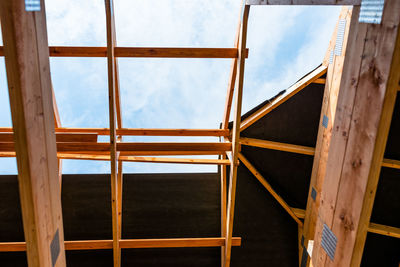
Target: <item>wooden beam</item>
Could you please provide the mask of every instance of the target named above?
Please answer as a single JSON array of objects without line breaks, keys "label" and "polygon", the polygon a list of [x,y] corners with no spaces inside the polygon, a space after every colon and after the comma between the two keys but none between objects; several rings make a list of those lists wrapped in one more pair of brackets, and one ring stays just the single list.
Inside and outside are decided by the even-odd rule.
[{"label": "wooden beam", "polygon": [[[306,213],[303,231],[304,249],[308,248],[308,241],[314,238],[322,187],[325,175],[326,166],[331,138],[332,129],[335,117],[337,101],[343,69],[343,63],[345,58],[345,54],[349,36],[349,30],[351,22],[352,10],[347,7],[343,7],[340,14],[328,48],[322,64],[328,67],[327,74],[327,81],[325,85],[324,94],[321,111],[314,159],[308,194]],[[335,55],[336,38],[342,38],[342,49],[340,55]],[[339,24],[343,25],[344,20],[345,22],[344,32],[339,32]],[[307,252],[301,254],[307,256],[307,267],[310,262]]]},{"label": "wooden beam", "polygon": [[[388,226],[380,224],[373,223],[369,223],[368,230],[368,232],[397,238],[400,238],[400,228]],[[306,210],[302,209],[296,208],[291,207],[291,209],[299,219],[304,219]]]},{"label": "wooden beam", "polygon": [[[221,175],[220,179],[221,203],[221,236],[225,241],[226,237],[226,233],[227,213],[227,169],[226,165],[221,165],[220,170],[220,175]],[[221,266],[224,266],[225,262],[225,246],[221,246]],[[230,164],[230,160],[228,160],[226,155],[220,155],[221,159],[219,160],[222,160]]]},{"label": "wooden beam", "polygon": [[[61,127],[61,119],[59,114],[58,107],[56,99],[54,90],[53,85],[51,85],[52,95],[52,101],[54,113],[55,128]],[[58,174],[60,187],[60,191],[62,188],[62,159],[58,159]],[[0,140],[2,134],[0,132]],[[56,135],[56,139],[57,141],[57,137]]]},{"label": "wooden beam", "polygon": [[57,170],[56,141],[54,133],[54,113],[53,109],[47,34],[44,0],[40,1],[40,11],[30,12],[25,10],[25,0],[5,0],[0,2],[0,14],[8,85],[12,118],[15,135],[15,146],[17,158],[19,189],[25,239],[27,243],[27,259],[30,267],[49,266],[66,266],[65,260],[63,226],[59,183]]},{"label": "wooden beam", "polygon": [[[114,47],[114,56],[117,58],[121,57],[130,58],[144,57],[151,58],[151,57],[156,58],[238,58],[238,50],[235,48],[185,48],[149,47]],[[68,46],[70,47],[62,46],[53,46],[49,48],[50,57],[107,57],[107,47],[84,47]],[[4,56],[4,48],[0,45],[0,56]],[[246,50],[246,57],[248,57],[248,50]]]},{"label": "wooden beam", "polygon": [[294,212],[284,200],[279,195],[271,186],[255,167],[240,153],[239,155],[239,159],[257,179],[267,190],[278,202],[288,213],[296,222],[299,226],[303,227],[303,224],[299,219]]},{"label": "wooden beam", "polygon": [[290,208],[296,216],[297,217],[300,219],[304,219],[305,217],[305,211],[304,209],[294,208],[292,207]]},{"label": "wooden beam", "polygon": [[[322,192],[312,257],[314,266],[360,266],[368,226],[378,182],[384,152],[400,78],[400,40],[399,35],[400,11],[400,2],[395,0],[386,0],[381,25],[372,24],[352,23],[358,20],[359,8],[354,7],[350,34],[354,40],[347,49],[335,118],[325,177]],[[336,252],[333,261],[327,257],[321,246],[322,229],[324,224],[331,229],[337,238]]]},{"label": "wooden beam", "polygon": [[118,159],[117,148],[117,139],[116,130],[117,126],[116,113],[116,92],[115,88],[116,80],[115,76],[116,72],[115,65],[116,61],[114,56],[115,40],[114,9],[113,0],[105,0],[106,22],[107,46],[108,83],[109,101],[110,145],[109,143],[111,166],[111,195],[112,217],[113,257],[114,267],[119,267],[121,264],[121,250],[119,242],[120,232],[119,234],[120,226],[119,228],[118,209],[119,205],[118,200],[118,180],[117,173],[118,175],[117,164]]},{"label": "wooden beam", "polygon": [[[145,155],[159,154],[161,155],[170,153],[183,152],[184,155],[188,152],[212,153],[210,154],[217,153],[221,154],[232,149],[231,143],[207,142],[209,143],[183,143],[163,142],[151,143],[153,142],[144,143],[140,142],[128,143],[130,142],[118,143],[115,142],[116,146],[116,151],[127,152],[124,154]],[[57,152],[75,152],[80,153],[84,152],[88,153],[103,152],[109,152],[112,143],[100,143],[78,142],[66,142],[62,143],[57,143]],[[8,142],[0,143],[0,151],[5,152],[15,152],[14,143]]]},{"label": "wooden beam", "polygon": [[[225,245],[225,239],[221,237],[216,238],[185,238],[163,239],[143,239],[121,240],[121,248],[157,248],[188,247],[219,247]],[[241,238],[232,238],[232,246],[241,246]]]},{"label": "wooden beam", "polygon": [[[225,166],[230,164],[230,160],[208,159],[202,159],[178,158],[148,157],[126,156],[120,156],[118,161],[127,162],[136,162],[159,163],[163,163],[186,164],[194,164],[217,165],[223,165]],[[97,160],[110,161],[110,156],[106,155],[97,155],[77,154],[73,154],[59,153],[58,157],[64,159],[92,160]]]},{"label": "wooden beam", "polygon": [[368,228],[368,232],[369,232],[382,235],[398,238],[400,238],[400,228],[393,227],[379,224],[374,223],[370,223]]},{"label": "wooden beam", "polygon": [[[117,135],[130,136],[215,136],[217,137],[222,136],[229,137],[229,129],[155,129],[133,128],[121,128],[116,131]],[[109,128],[56,128],[55,131],[57,133],[65,133],[86,134],[109,135]],[[0,127],[0,133],[12,133],[12,128],[8,127]]]},{"label": "wooden beam", "polygon": [[[96,143],[97,141],[97,134],[79,133],[57,133],[56,136],[56,142],[60,143],[63,142],[87,142]],[[0,143],[9,142],[14,142],[14,138],[13,133],[1,133],[0,131]]]},{"label": "wooden beam", "polygon": [[219,151],[223,152],[231,150],[232,146],[231,143],[221,143],[217,142],[213,143],[209,142],[209,143],[163,143],[142,143],[136,142],[138,143],[117,143],[117,150],[122,152],[127,151]]},{"label": "wooden beam", "polygon": [[319,78],[315,80],[314,79],[313,83],[321,84],[325,84],[326,83],[326,79],[324,78]]},{"label": "wooden beam", "polygon": [[240,133],[241,111],[242,107],[243,85],[244,81],[245,59],[247,35],[248,15],[249,17],[250,6],[246,5],[242,8],[242,14],[240,36],[238,48],[239,53],[236,80],[237,88],[235,96],[235,104],[233,125],[232,132],[232,156],[230,169],[229,188],[227,205],[227,214],[225,248],[225,261],[222,267],[230,267],[232,239],[235,203],[236,191],[238,160],[238,155],[240,151],[240,142],[239,144]]},{"label": "wooden beam", "polygon": [[361,5],[361,0],[246,0],[246,4],[251,5]]},{"label": "wooden beam", "polygon": [[[165,248],[176,247],[174,248],[183,247],[216,247],[223,246],[226,240],[218,236],[217,238],[181,238],[159,239],[122,239],[118,241],[123,249],[135,248]],[[113,249],[113,240],[78,240],[76,241],[65,241],[65,250],[96,250]],[[0,252],[7,252],[26,251],[26,242],[0,242]],[[241,237],[232,237],[232,246],[241,246]]]},{"label": "wooden beam", "polygon": [[383,160],[382,167],[386,167],[391,168],[400,169],[400,160],[384,159]]},{"label": "wooden beam", "polygon": [[[228,85],[227,90],[225,107],[224,108],[224,113],[222,121],[222,129],[228,129],[229,123],[230,114],[232,103],[233,98],[236,79],[237,73],[237,58],[234,58],[231,63],[230,73]],[[241,28],[241,17],[242,15],[240,11],[238,22],[237,31],[236,33],[234,46],[237,50],[239,44],[239,40]],[[244,0],[242,0],[241,6],[240,10],[242,10],[244,2]],[[224,255],[222,255],[222,258],[224,258]]]},{"label": "wooden beam", "polygon": [[320,77],[325,74],[327,70],[326,66],[320,66],[309,74],[304,77],[297,82],[289,88],[283,94],[272,101],[268,103],[255,112],[243,121],[240,126],[240,131],[244,130],[264,116],[273,110],[286,101]]},{"label": "wooden beam", "polygon": [[312,147],[303,146],[284,143],[277,142],[251,138],[241,137],[240,140],[240,144],[244,145],[249,146],[264,148],[281,151],[309,155],[314,155],[315,149]]}]

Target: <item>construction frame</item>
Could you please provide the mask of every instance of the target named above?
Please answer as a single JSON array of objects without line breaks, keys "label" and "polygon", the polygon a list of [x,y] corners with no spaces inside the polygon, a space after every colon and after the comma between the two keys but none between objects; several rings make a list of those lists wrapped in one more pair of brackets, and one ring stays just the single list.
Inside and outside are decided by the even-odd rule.
[{"label": "construction frame", "polygon": [[[322,0],[317,2],[310,0],[248,0],[242,4],[235,41],[232,48],[159,48],[117,47],[116,40],[113,0],[105,0],[107,47],[48,47],[44,0],[40,1],[40,11],[26,12],[24,1],[3,0],[0,5],[0,15],[4,45],[0,50],[0,56],[5,56],[13,128],[0,128],[0,157],[17,157],[21,204],[26,242],[0,242],[0,251],[27,251],[29,266],[65,266],[65,250],[113,249],[114,266],[121,266],[121,248],[214,247],[221,247],[221,266],[230,267],[232,246],[241,246],[241,237],[233,237],[234,216],[238,165],[243,164],[298,224],[299,266],[360,266],[367,232],[400,238],[400,228],[373,223],[370,219],[381,167],[400,169],[400,160],[383,158],[397,93],[400,89],[400,37],[399,33],[400,13],[400,1],[386,0],[381,24],[376,25],[358,22],[361,0]],[[301,79],[280,96],[261,108],[251,116],[241,121],[245,63],[249,53],[246,46],[248,19],[251,5],[350,5],[354,8],[343,8],[339,19],[345,22],[342,52],[332,56],[337,41],[339,21],[322,65]],[[121,111],[118,66],[118,57],[201,58],[232,58],[224,113],[220,129],[150,129],[124,128]],[[123,162],[141,162],[219,165],[221,172],[221,236],[205,238],[141,239],[121,239],[122,214]],[[64,241],[61,203],[62,159],[110,161],[111,168],[112,240],[96,240]],[[107,57],[110,128],[64,128],[61,123],[50,75],[49,57]],[[312,83],[325,84],[325,89],[316,148],[241,137],[241,132]],[[313,156],[314,161],[306,210],[290,207],[253,165],[241,153],[241,146],[251,146]],[[209,136],[220,137],[220,142],[194,143],[156,143],[124,142],[124,136]],[[335,234],[338,240],[334,259],[329,258],[321,243],[325,226]],[[175,158],[158,157],[165,156],[219,155],[219,159]],[[109,136],[109,143],[98,142],[98,136]],[[228,125],[232,113],[233,125]],[[349,193],[358,188],[356,195]],[[38,161],[33,155],[41,155]],[[350,182],[352,176],[357,182]]]}]

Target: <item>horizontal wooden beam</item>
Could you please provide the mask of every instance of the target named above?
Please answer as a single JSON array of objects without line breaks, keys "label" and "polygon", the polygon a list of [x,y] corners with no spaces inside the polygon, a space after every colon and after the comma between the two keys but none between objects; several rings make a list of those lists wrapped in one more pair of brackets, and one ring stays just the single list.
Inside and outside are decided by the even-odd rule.
[{"label": "horizontal wooden beam", "polygon": [[374,223],[370,223],[368,228],[368,232],[374,233],[377,234],[384,235],[392,237],[400,238],[400,228],[393,227],[379,224]]},{"label": "horizontal wooden beam", "polygon": [[382,167],[386,167],[391,168],[400,169],[400,160],[396,160],[388,159],[384,158],[383,160]]},{"label": "horizontal wooden beam", "polygon": [[[210,143],[190,143],[156,142],[158,143],[150,142],[147,143],[137,142],[131,143],[117,143],[117,151],[120,151],[122,155],[186,155],[189,153],[205,155],[223,154],[224,153],[231,150],[231,143],[222,143],[218,142]],[[57,143],[57,152],[64,152],[86,154],[92,154],[109,155],[110,143],[95,143],[73,142],[69,143],[63,142],[65,143]],[[10,142],[0,143],[0,152],[15,152],[14,143]]]},{"label": "horizontal wooden beam", "polygon": [[[222,136],[226,137],[230,135],[229,129],[157,129],[135,128],[122,128],[117,130],[117,135],[122,136],[217,136],[215,137]],[[91,133],[101,135],[109,135],[110,131],[108,128],[56,128],[55,131],[57,133],[66,133],[87,134]],[[0,133],[11,133],[13,132],[12,128],[8,127],[0,127]]]},{"label": "horizontal wooden beam", "polygon": [[[225,239],[221,237],[215,238],[185,238],[163,239],[142,239],[120,240],[121,248],[155,248],[188,247],[219,247],[225,245]],[[232,245],[237,246],[241,246],[241,238],[235,237],[237,238],[232,238]]]},{"label": "horizontal wooden beam", "polygon": [[246,0],[246,4],[249,5],[359,5],[361,4],[361,0]]},{"label": "horizontal wooden beam", "polygon": [[[94,133],[57,133],[56,136],[56,141],[59,142],[97,142],[97,139],[98,135]],[[14,136],[12,132],[4,133],[0,133],[0,142],[14,142]]]},{"label": "horizontal wooden beam", "polygon": [[[114,52],[114,57],[125,57],[130,58],[145,57],[168,58],[238,58],[238,49],[234,48],[178,48],[144,47],[115,47]],[[49,51],[51,57],[107,57],[107,47],[76,47],[72,46],[68,47],[64,46],[50,46]],[[4,50],[2,46],[0,46],[0,56],[4,56]],[[246,58],[248,55],[248,50],[246,50]]]},{"label": "horizontal wooden beam", "polygon": [[[159,163],[165,163],[188,164],[193,164],[216,165],[227,165],[231,164],[229,160],[210,159],[205,159],[175,158],[171,158],[149,157],[127,156],[120,156],[118,161],[131,162],[136,162]],[[110,156],[106,155],[97,155],[77,154],[73,154],[59,153],[58,156],[59,159],[66,159],[89,160],[95,160],[110,161]]]},{"label": "horizontal wooden beam", "polygon": [[[243,145],[251,146],[270,149],[275,150],[295,153],[309,155],[314,155],[315,151],[314,147],[303,146],[277,142],[265,140],[248,138],[242,137],[239,142]],[[382,167],[393,168],[400,169],[400,160],[396,160],[384,158],[382,163]]]},{"label": "horizontal wooden beam", "polygon": [[[383,225],[382,224],[370,223],[368,228],[368,232],[374,233],[376,234],[388,236],[398,238],[400,238],[400,228]],[[305,215],[305,210],[303,209],[295,208],[291,207],[291,209],[299,219],[304,219]]]},{"label": "horizontal wooden beam", "polygon": [[[121,248],[157,248],[180,247],[217,247],[224,246],[225,242],[225,239],[221,237],[215,238],[182,238],[160,239],[121,239],[119,242]],[[65,241],[65,250],[94,250],[113,249],[113,240],[80,240],[78,241]],[[26,242],[0,242],[0,252],[26,251]],[[241,246],[241,237],[232,237],[232,246]]]},{"label": "horizontal wooden beam", "polygon": [[249,138],[241,137],[239,142],[243,145],[251,146],[276,150],[295,153],[309,155],[314,155],[315,149],[312,147],[303,146],[284,143],[277,142],[258,139]]}]

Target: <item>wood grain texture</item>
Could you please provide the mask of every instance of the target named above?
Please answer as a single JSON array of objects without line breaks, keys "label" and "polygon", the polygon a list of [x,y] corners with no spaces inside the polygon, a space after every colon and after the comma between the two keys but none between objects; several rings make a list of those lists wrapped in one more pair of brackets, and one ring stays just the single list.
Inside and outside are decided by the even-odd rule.
[{"label": "wood grain texture", "polygon": [[113,0],[105,0],[106,24],[107,46],[107,55],[108,77],[109,114],[110,142],[109,146],[111,166],[111,196],[112,216],[113,250],[114,267],[119,267],[121,264],[121,249],[119,243],[120,231],[118,216],[118,205],[119,207],[118,199],[118,177],[117,163],[119,154],[117,154],[117,139],[116,130],[117,126],[116,95],[116,60],[114,55],[115,41],[116,41],[115,32],[114,7]]},{"label": "wood grain texture", "polygon": [[[160,239],[123,239],[119,240],[120,246],[125,249],[134,248],[155,248],[200,247],[216,247],[223,246],[225,242],[225,239],[221,237],[215,238],[182,238]],[[94,250],[113,249],[113,240],[78,240],[76,241],[65,241],[65,250]],[[0,242],[0,252],[25,251],[26,249],[26,242]],[[241,246],[241,237],[232,237],[232,246]]]},{"label": "wood grain texture", "polygon": [[233,228],[234,212],[235,206],[236,190],[237,178],[238,158],[240,150],[240,145],[239,141],[240,135],[241,114],[244,78],[245,62],[245,56],[247,36],[247,29],[250,6],[246,5],[243,8],[240,36],[238,48],[239,48],[239,54],[236,80],[237,88],[235,98],[234,115],[232,133],[232,154],[229,181],[229,189],[227,203],[227,217],[226,230],[225,253],[225,261],[222,267],[229,267],[231,262],[231,252]]},{"label": "wood grain texture", "polygon": [[[307,202],[306,214],[304,222],[304,227],[303,232],[305,248],[307,248],[308,242],[309,240],[314,238],[316,224],[320,200],[322,186],[325,175],[326,166],[331,138],[332,129],[335,117],[337,98],[340,86],[341,76],[342,78],[343,65],[347,43],[351,21],[352,10],[347,7],[343,7],[340,14],[327,51],[322,64],[328,67],[324,93],[324,97],[321,112],[317,139],[314,159]],[[335,48],[336,43],[336,39],[338,35],[338,29],[340,20],[346,20],[346,25],[343,37],[342,51],[342,55],[334,55],[331,63],[329,59]],[[315,201],[312,197],[311,193],[314,189],[316,193]],[[326,126],[323,125],[324,120],[327,120]],[[309,259],[307,265],[309,267]]]},{"label": "wood grain texture", "polygon": [[244,145],[263,148],[275,150],[288,152],[301,154],[308,155],[314,155],[315,149],[312,147],[303,146],[284,143],[265,140],[250,138],[242,137],[240,138],[240,142],[243,146]]},{"label": "wood grain texture", "polygon": [[[347,49],[343,73],[328,159],[326,175],[321,195],[321,203],[315,238],[313,257],[316,266],[360,266],[362,253],[377,185],[389,128],[400,77],[398,71],[400,58],[398,52],[398,34],[400,15],[397,11],[400,7],[400,1],[387,0],[385,5],[382,23],[378,25],[355,23],[351,25],[350,34],[355,38]],[[335,257],[333,261],[327,259],[326,255],[320,247],[322,227],[323,223],[327,224],[338,238]]]},{"label": "wood grain texture", "polygon": [[[114,55],[116,58],[123,57],[128,58],[143,57],[166,58],[238,58],[238,50],[235,48],[193,48],[177,47],[173,48],[163,47],[114,47]],[[49,47],[50,57],[107,57],[107,47],[97,47],[57,46]],[[0,56],[4,56],[4,47],[0,46]],[[246,57],[248,57],[248,50],[246,50]]]},{"label": "wood grain texture", "polygon": [[[25,239],[27,243],[27,258],[29,266],[33,267],[46,266],[65,266],[64,239],[59,180],[57,166],[55,128],[50,71],[47,32],[44,1],[40,1],[41,11],[35,12],[26,12],[24,0],[0,1],[0,12],[6,68],[12,119],[15,135],[15,147],[17,158],[19,189]],[[57,231],[59,236],[59,254],[53,260],[50,245]]]},{"label": "wood grain texture", "polygon": [[[116,130],[117,135],[121,136],[217,136],[225,136],[225,137],[229,136],[229,129],[164,129],[132,128],[122,128]],[[87,134],[91,133],[101,135],[109,135],[110,133],[109,128],[56,128],[55,131],[57,133],[66,133]],[[13,132],[12,128],[8,127],[0,127],[0,133],[11,133]]]}]

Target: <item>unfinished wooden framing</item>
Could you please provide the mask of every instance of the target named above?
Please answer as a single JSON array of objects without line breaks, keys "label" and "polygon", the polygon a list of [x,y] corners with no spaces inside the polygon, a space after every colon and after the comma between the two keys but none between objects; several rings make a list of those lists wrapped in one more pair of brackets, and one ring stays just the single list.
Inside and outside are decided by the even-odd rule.
[{"label": "unfinished wooden framing", "polygon": [[0,1],[0,15],[2,30],[2,34],[5,46],[4,50],[12,118],[14,129],[15,148],[19,173],[18,177],[23,224],[27,249],[27,257],[29,266],[65,266],[64,240],[60,190],[56,152],[56,140],[54,132],[55,124],[53,106],[53,95],[50,74],[50,66],[47,45],[47,32],[44,1],[41,1],[42,8],[40,12],[25,12],[25,2],[21,0],[14,1]]},{"label": "unfinished wooden framing", "polygon": [[[382,158],[389,130],[396,94],[399,89],[400,44],[398,32],[390,28],[392,23],[399,27],[399,2],[395,0],[386,0],[385,15],[381,26],[374,26],[358,23],[358,13],[361,0],[247,0],[242,4],[234,48],[178,48],[118,47],[116,43],[113,0],[105,0],[107,47],[48,47],[43,3],[41,12],[33,13],[25,12],[23,0],[14,1],[9,0],[1,2],[1,16],[4,47],[0,47],[0,56],[5,56],[8,81],[21,91],[9,94],[13,119],[13,128],[0,128],[0,157],[17,157],[25,237],[27,242],[0,242],[0,251],[27,251],[30,266],[50,266],[49,240],[39,236],[44,233],[52,238],[58,229],[60,253],[55,266],[65,266],[64,243],[67,250],[113,249],[114,266],[121,266],[121,248],[202,247],[221,247],[221,267],[230,267],[231,246],[240,246],[241,238],[232,237],[238,164],[240,160],[280,204],[299,226],[299,263],[303,260],[301,255],[309,240],[315,239],[313,259],[314,266],[356,266],[360,263],[367,232],[400,238],[400,229],[369,222],[381,166],[400,169],[400,160]],[[290,87],[281,95],[241,121],[241,108],[243,89],[245,60],[248,56],[246,45],[247,26],[250,5],[354,5],[353,16],[350,9],[343,9],[339,19],[347,20],[342,55],[333,56],[333,62],[329,62],[329,56],[336,43],[336,31],[322,65]],[[123,128],[121,109],[117,57],[204,58],[232,58],[230,77],[221,129],[135,129]],[[143,239],[137,240],[121,239],[122,211],[123,161],[137,162],[196,164],[212,164],[221,166],[221,236],[213,238]],[[111,161],[111,176],[112,240],[63,241],[60,198],[62,159]],[[108,69],[109,110],[110,128],[62,128],[49,73],[48,57],[106,57]],[[326,84],[320,123],[327,117],[329,126],[319,128],[316,148],[241,137],[240,133],[312,83]],[[246,158],[240,152],[241,145],[257,147],[313,156],[314,162],[310,185],[318,193],[315,201],[309,199],[306,210],[290,207]],[[21,106],[30,96],[24,91],[22,79],[36,79],[38,92],[43,95],[43,127],[37,130],[43,132],[45,145],[40,148],[31,144],[36,137],[26,131],[31,118]],[[49,179],[43,183],[47,186],[46,196],[56,203],[48,210],[39,210],[41,205],[34,206],[26,203],[27,199],[38,193],[30,179],[35,175],[28,166],[33,163],[30,151],[47,153],[47,160],[43,166],[48,168],[48,177],[56,175],[57,157],[59,179]],[[220,137],[220,141],[213,143],[132,143],[123,141],[123,136],[209,136]],[[321,229],[324,222],[338,235],[337,257],[332,263],[321,249]],[[377,87],[379,91],[372,121],[350,129],[350,116],[356,116],[361,122],[366,110],[367,99],[358,88],[366,88],[373,95]],[[349,199],[351,184],[337,173],[350,165],[363,171],[352,174],[359,175],[362,192],[351,199],[357,204],[350,208],[345,206]],[[36,21],[29,26],[35,27],[37,36],[30,52],[18,50],[18,44],[25,44],[30,40],[26,37],[17,39],[16,32],[27,33],[21,27],[21,21]],[[370,58],[370,52],[376,52],[381,70],[380,76],[383,86],[375,86],[368,78],[371,71],[366,67],[375,62]],[[47,71],[32,71],[32,76],[23,76],[25,70],[20,63],[37,54],[38,66],[47,65]],[[33,216],[50,216],[52,223],[42,234],[33,220]],[[372,129],[373,140],[364,144],[364,149],[356,149],[361,134]],[[173,155],[219,155],[219,159],[177,158],[162,157]],[[343,217],[352,219],[351,223],[355,225],[355,232],[350,237],[346,224],[342,226]],[[98,142],[98,135],[110,136],[110,143]],[[229,130],[229,121],[234,98],[233,128]],[[382,42],[382,47],[364,41],[372,38]],[[38,232],[38,236],[29,235],[29,229],[33,228]],[[343,137],[333,126],[347,133]],[[339,215],[339,210],[346,210],[346,214]],[[227,176],[229,172],[229,186],[227,191]],[[356,163],[362,158],[364,165]],[[325,201],[320,207],[320,197]],[[367,77],[360,76],[360,69]],[[383,49],[392,53],[383,53]]]},{"label": "unfinished wooden framing", "polygon": [[[54,112],[55,127],[53,131],[54,153],[59,159],[59,180],[61,184],[61,159],[96,160],[105,160],[111,162],[111,199],[113,240],[103,240],[65,241],[65,249],[69,250],[104,249],[113,249],[114,266],[121,266],[121,248],[189,247],[207,247],[220,246],[226,255],[230,255],[231,246],[239,246],[241,239],[232,236],[233,216],[235,185],[231,186],[229,192],[229,220],[226,220],[226,202],[221,206],[225,213],[221,217],[221,237],[213,238],[153,239],[131,240],[125,240],[121,238],[122,213],[122,161],[134,162],[170,163],[191,164],[211,164],[224,166],[229,165],[236,170],[238,153],[240,147],[239,134],[235,135],[233,143],[224,141],[213,143],[131,143],[123,142],[123,136],[200,136],[229,137],[231,133],[226,124],[223,129],[131,129],[123,128],[120,102],[117,57],[204,58],[233,58],[233,66],[239,70],[232,73],[230,99],[227,108],[228,120],[236,81],[238,85],[235,101],[235,110],[236,118],[240,119],[244,72],[244,61],[248,56],[248,50],[246,46],[246,31],[249,6],[243,6],[239,24],[241,32],[240,39],[234,48],[175,48],[117,47],[116,42],[114,17],[112,0],[105,0],[107,39],[107,47],[48,47],[47,43],[42,43],[40,49],[45,52],[48,61],[49,56],[58,57],[106,57],[108,68],[109,112],[110,128],[62,128],[54,93],[50,90]],[[17,140],[18,133],[13,128],[0,128],[0,157],[14,157],[19,155],[18,145],[24,145]],[[30,246],[27,250],[25,242],[14,242],[10,243],[0,243],[0,251],[27,251],[29,256]],[[223,155],[223,159],[175,158],[153,156],[170,156],[172,155]],[[5,41],[5,47],[0,47],[0,56],[7,56],[9,45]],[[110,136],[110,143],[98,142],[98,135]],[[63,244],[60,243],[63,259],[58,261],[64,267],[65,261]],[[222,265],[229,266],[230,258],[222,256]],[[226,158],[226,153],[232,154],[233,161]],[[19,1],[20,7],[24,7],[23,1]],[[34,264],[31,266],[42,266],[42,264]],[[221,193],[221,201],[223,195],[226,191]],[[7,65],[7,72],[11,71]],[[224,231],[231,234],[223,234]],[[242,24],[242,15],[244,19]]]}]

